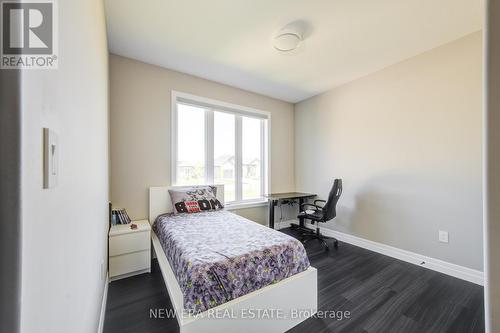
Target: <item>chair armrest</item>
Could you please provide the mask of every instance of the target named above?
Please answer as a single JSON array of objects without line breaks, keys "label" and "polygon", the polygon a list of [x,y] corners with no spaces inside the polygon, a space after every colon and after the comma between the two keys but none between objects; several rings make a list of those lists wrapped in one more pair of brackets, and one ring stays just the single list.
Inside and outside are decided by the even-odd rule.
[{"label": "chair armrest", "polygon": [[304,203],[300,206],[300,210],[303,211],[305,211],[304,207],[309,206],[314,207],[316,211],[317,210],[322,210],[322,207],[318,206],[314,204],[308,203]]},{"label": "chair armrest", "polygon": [[314,200],[314,205],[317,205],[317,201],[318,202],[326,203],[326,200],[316,199],[318,200]]}]

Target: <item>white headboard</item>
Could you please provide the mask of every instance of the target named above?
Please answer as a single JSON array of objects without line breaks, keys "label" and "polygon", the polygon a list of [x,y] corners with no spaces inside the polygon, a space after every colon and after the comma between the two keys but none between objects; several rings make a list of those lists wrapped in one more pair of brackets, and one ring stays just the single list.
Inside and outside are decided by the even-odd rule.
[{"label": "white headboard", "polygon": [[[149,221],[152,225],[157,217],[162,214],[172,212],[173,208],[168,190],[175,188],[188,188],[193,186],[171,186],[167,187],[149,187]],[[216,195],[217,199],[224,205],[224,185],[212,185],[217,188]]]}]

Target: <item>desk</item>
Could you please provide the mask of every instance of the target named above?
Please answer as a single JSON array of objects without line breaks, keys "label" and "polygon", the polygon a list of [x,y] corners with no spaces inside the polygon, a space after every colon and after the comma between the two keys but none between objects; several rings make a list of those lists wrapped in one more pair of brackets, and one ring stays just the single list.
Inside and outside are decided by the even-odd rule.
[{"label": "desk", "polygon": [[[300,207],[304,202],[305,199],[316,197],[316,194],[296,192],[290,192],[288,193],[273,193],[266,196],[268,200],[269,204],[269,227],[274,229],[274,213],[275,207],[280,200],[288,200],[299,199],[299,210],[300,212]],[[304,226],[304,219],[301,218],[299,221],[299,226],[303,228]],[[297,226],[296,224],[293,225]]]}]

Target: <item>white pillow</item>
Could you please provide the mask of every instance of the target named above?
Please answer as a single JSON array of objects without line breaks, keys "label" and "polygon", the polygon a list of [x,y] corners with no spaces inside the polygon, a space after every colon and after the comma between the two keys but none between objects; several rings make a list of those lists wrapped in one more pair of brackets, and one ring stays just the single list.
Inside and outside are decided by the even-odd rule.
[{"label": "white pillow", "polygon": [[191,187],[169,189],[170,196],[174,209],[174,213],[193,213],[205,211],[212,211],[219,210],[224,208],[223,204],[217,199],[216,194],[217,188],[214,186],[193,186]]}]

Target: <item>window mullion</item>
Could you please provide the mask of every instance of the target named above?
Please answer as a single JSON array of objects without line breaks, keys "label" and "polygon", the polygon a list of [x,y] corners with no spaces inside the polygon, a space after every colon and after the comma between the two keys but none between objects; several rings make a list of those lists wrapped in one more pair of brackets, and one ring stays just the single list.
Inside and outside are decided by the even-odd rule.
[{"label": "window mullion", "polygon": [[242,199],[243,186],[242,183],[242,173],[243,175],[242,168],[242,117],[238,115],[235,115],[235,181],[236,201],[241,201]]},{"label": "window mullion", "polygon": [[213,184],[214,180],[214,115],[213,110],[207,109],[205,112],[205,180],[207,184]]}]

